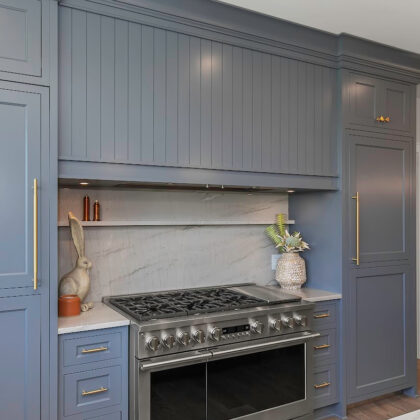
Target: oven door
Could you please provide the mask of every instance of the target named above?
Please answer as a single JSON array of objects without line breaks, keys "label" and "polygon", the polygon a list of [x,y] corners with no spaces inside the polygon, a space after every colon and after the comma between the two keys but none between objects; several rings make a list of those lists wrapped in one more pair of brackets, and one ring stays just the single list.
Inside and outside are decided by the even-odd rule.
[{"label": "oven door", "polygon": [[308,341],[319,334],[302,333],[291,337],[262,340],[243,346],[235,345],[214,350],[212,359],[207,363],[207,420],[226,420],[235,419],[264,420],[293,419],[313,412],[312,383],[312,346],[308,345]]},{"label": "oven door", "polygon": [[143,361],[135,359],[134,366],[131,370],[130,389],[130,420],[207,420],[207,398],[206,394],[207,378],[207,361],[213,355],[209,352],[202,352],[194,351],[170,356],[162,356]]}]

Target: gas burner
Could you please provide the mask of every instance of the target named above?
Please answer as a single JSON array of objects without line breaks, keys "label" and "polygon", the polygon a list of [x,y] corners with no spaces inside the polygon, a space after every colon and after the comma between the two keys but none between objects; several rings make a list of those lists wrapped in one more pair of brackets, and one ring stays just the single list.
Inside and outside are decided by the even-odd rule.
[{"label": "gas burner", "polygon": [[155,319],[170,318],[216,312],[221,312],[269,305],[268,301],[229,289],[221,287],[216,288],[196,289],[176,291],[164,292],[156,294],[145,294],[114,297],[109,299],[109,303],[120,309],[139,321],[145,321]]}]

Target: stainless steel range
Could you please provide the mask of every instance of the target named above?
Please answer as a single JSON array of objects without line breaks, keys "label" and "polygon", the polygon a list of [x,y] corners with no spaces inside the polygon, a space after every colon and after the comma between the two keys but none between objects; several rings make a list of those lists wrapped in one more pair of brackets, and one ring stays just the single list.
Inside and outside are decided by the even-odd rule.
[{"label": "stainless steel range", "polygon": [[273,289],[250,284],[223,287],[192,289],[146,294],[117,296],[104,298],[104,302],[130,318],[132,322],[130,328],[130,420],[228,420],[232,419],[271,420],[295,419],[312,414],[312,347],[307,343],[319,334],[311,332],[313,304],[302,302],[298,298]]}]

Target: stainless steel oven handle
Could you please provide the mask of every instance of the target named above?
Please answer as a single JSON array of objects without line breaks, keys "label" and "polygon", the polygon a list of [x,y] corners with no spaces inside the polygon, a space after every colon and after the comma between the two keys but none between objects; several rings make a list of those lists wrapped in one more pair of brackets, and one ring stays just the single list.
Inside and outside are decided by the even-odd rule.
[{"label": "stainless steel oven handle", "polygon": [[281,339],[274,341],[256,344],[251,345],[238,348],[222,350],[213,350],[212,352],[214,356],[221,356],[226,355],[239,354],[245,352],[273,347],[274,347],[280,344],[287,344],[302,341],[306,341],[313,338],[319,337],[321,333],[312,333],[303,335],[286,339]]},{"label": "stainless steel oven handle", "polygon": [[140,369],[143,371],[159,368],[166,367],[170,367],[174,365],[185,364],[189,364],[189,363],[198,361],[210,358],[213,355],[209,352],[204,352],[202,353],[185,357],[181,357],[173,359],[163,361],[159,361],[153,362],[154,361],[146,362],[140,362]]}]

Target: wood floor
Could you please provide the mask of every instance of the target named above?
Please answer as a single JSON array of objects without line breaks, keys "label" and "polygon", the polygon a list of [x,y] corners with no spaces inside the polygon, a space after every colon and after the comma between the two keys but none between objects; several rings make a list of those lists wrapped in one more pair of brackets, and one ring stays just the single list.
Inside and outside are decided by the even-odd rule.
[{"label": "wood floor", "polygon": [[[385,420],[408,413],[413,411],[420,410],[420,397],[415,398],[411,398],[401,394],[394,394],[384,398],[380,398],[356,405],[353,406],[348,409],[348,420]],[[420,359],[417,362],[417,380],[418,388],[420,391]]]}]

